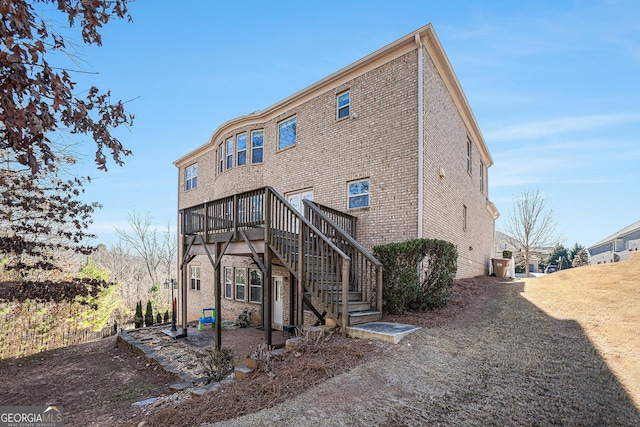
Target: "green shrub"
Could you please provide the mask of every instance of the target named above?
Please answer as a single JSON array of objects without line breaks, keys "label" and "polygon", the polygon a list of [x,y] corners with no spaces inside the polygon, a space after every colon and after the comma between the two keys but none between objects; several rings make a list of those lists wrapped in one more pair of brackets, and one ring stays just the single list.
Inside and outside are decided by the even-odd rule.
[{"label": "green shrub", "polygon": [[138,301],[136,308],[135,316],[134,318],[135,328],[140,328],[143,326],[144,320],[142,312],[142,306],[141,301]]},{"label": "green shrub", "polygon": [[[383,310],[392,314],[402,314],[410,310],[421,310],[440,307],[446,305],[450,297],[457,269],[457,251],[452,243],[434,239],[417,239],[404,242],[378,246],[373,248],[374,255],[383,263]],[[422,268],[419,273],[420,263]]]},{"label": "green shrub", "polygon": [[153,326],[154,322],[154,319],[152,305],[151,301],[148,301],[146,308],[144,322],[145,320],[145,327],[149,327]]},{"label": "green shrub", "polygon": [[502,258],[508,259],[512,258],[512,251],[507,250],[503,250],[502,256],[504,257]]},{"label": "green shrub", "polygon": [[167,309],[164,314],[163,319],[165,324],[169,323],[169,312]]}]

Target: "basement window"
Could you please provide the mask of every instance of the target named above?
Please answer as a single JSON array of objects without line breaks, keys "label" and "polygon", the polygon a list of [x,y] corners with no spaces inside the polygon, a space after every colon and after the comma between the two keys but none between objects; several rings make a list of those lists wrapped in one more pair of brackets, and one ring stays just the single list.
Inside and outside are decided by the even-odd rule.
[{"label": "basement window", "polygon": [[200,291],[201,289],[201,285],[200,266],[190,266],[190,289],[196,291]]}]

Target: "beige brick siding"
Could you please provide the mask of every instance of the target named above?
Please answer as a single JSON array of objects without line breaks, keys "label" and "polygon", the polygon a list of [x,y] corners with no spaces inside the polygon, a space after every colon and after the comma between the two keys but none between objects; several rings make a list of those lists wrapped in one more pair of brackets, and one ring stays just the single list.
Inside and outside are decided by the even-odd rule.
[{"label": "beige brick siding", "polygon": [[[268,185],[273,187],[282,194],[303,189],[313,189],[314,200],[343,211],[347,211],[347,182],[369,177],[371,184],[370,207],[348,211],[358,217],[358,238],[365,247],[414,238],[417,232],[417,97],[416,50],[315,98],[293,110],[285,112],[265,123],[238,128],[223,135],[210,150],[198,158],[198,187],[188,191],[184,190],[185,166],[180,171],[179,207],[183,208],[236,193]],[[264,160],[262,164],[249,164],[216,174],[218,145],[230,137],[257,129],[264,129]],[[295,146],[277,152],[277,131],[279,122],[294,115],[297,117],[297,142]],[[351,111],[358,117],[336,120],[336,95],[349,88],[351,95]]]},{"label": "beige brick siding", "polygon": [[[210,144],[198,150],[198,157],[180,164],[178,202],[180,209],[241,192],[269,185],[282,194],[303,190],[312,190],[315,201],[358,217],[356,239],[368,249],[376,245],[418,238],[418,45],[379,64],[323,90],[306,99],[264,119],[248,117],[237,120],[238,125],[224,125]],[[451,241],[459,249],[458,278],[486,274],[493,249],[494,220],[488,211],[488,171],[484,173],[484,192],[480,188],[480,162],[487,166],[492,160],[482,157],[482,141],[476,141],[467,127],[442,77],[425,48],[423,65],[424,111],[424,159],[423,236]],[[234,150],[234,168],[218,173],[218,146],[241,133],[247,134],[247,165],[236,167],[237,154]],[[213,271],[206,257],[199,256],[195,259],[202,267],[202,288],[200,292],[189,291],[189,319],[197,318],[200,308],[213,303]],[[364,178],[370,179],[370,207],[347,210],[347,183]],[[278,123],[295,115],[297,119],[297,140],[295,146],[277,151]],[[225,300],[223,318],[235,319],[244,306],[255,312],[251,320],[259,323],[261,305]],[[263,164],[251,164],[251,130],[264,130]],[[350,90],[350,118],[336,119],[336,96],[346,90]],[[198,188],[185,191],[185,168],[198,162]],[[249,258],[224,256],[223,266],[252,265]],[[472,173],[467,173],[467,138],[472,140]],[[282,269],[273,274],[285,277],[285,298],[289,297],[289,273]],[[289,303],[284,301],[284,324],[290,323]],[[463,228],[463,206],[467,207],[467,228]],[[440,168],[446,177],[440,178]]]},{"label": "beige brick siding", "polygon": [[[424,237],[441,239],[454,243],[459,253],[457,278],[461,278],[487,274],[492,251],[494,219],[487,210],[487,170],[484,174],[484,192],[480,190],[480,150],[470,134],[430,57],[425,55],[424,88],[424,102],[425,106],[424,123],[425,134],[424,143],[424,174],[425,178],[424,203]],[[472,138],[472,166],[471,175],[467,171],[467,138]],[[463,230],[463,206],[467,206],[467,229]],[[440,168],[444,171],[445,177],[440,179]]]}]

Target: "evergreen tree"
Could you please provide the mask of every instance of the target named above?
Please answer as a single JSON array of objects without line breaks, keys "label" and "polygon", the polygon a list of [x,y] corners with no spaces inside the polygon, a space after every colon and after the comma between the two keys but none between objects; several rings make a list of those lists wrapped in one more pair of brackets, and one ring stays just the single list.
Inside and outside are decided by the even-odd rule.
[{"label": "evergreen tree", "polygon": [[568,255],[568,259],[570,263],[572,263],[576,256],[580,251],[585,249],[584,246],[576,242],[573,247],[569,250]]},{"label": "evergreen tree", "polygon": [[154,322],[154,319],[152,305],[151,301],[148,301],[146,308],[145,317],[145,327],[149,327],[153,326]]},{"label": "evergreen tree", "polygon": [[134,319],[135,327],[135,328],[139,328],[143,326],[143,322],[144,320],[142,312],[142,305],[140,300],[136,305],[136,310]]},{"label": "evergreen tree", "polygon": [[553,248],[547,259],[547,265],[554,264],[552,265],[557,265],[559,270],[565,269],[570,267],[570,264],[568,260],[568,251],[563,245],[559,244]]}]

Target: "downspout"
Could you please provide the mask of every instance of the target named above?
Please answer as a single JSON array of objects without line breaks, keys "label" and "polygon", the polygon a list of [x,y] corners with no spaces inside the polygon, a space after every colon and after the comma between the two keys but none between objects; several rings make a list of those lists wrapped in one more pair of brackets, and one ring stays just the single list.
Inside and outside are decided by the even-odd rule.
[{"label": "downspout", "polygon": [[417,160],[418,164],[418,205],[417,222],[418,220],[417,235],[418,238],[423,238],[423,217],[424,195],[424,124],[423,75],[423,46],[419,32],[415,36],[415,41],[418,46],[418,99],[418,156]]}]

